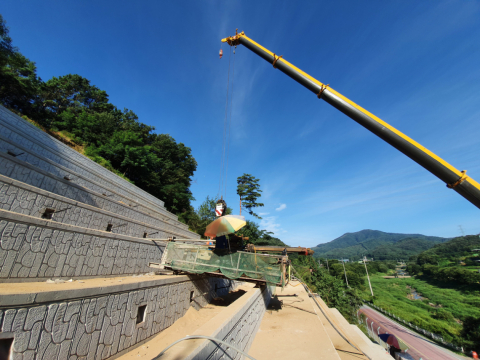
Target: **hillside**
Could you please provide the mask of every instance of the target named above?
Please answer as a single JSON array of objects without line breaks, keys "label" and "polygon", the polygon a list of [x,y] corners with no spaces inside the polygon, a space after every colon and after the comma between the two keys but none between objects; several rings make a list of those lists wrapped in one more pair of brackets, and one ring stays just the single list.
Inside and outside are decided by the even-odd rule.
[{"label": "hillside", "polygon": [[365,255],[379,260],[398,259],[399,257],[406,258],[417,254],[434,246],[435,244],[444,242],[448,240],[447,238],[428,236],[417,234],[388,233],[376,230],[364,230],[352,233],[347,233],[327,243],[320,244],[313,248],[316,257],[337,258],[345,258],[358,259]]},{"label": "hillside", "polygon": [[410,257],[418,254],[423,251],[430,249],[435,246],[439,242],[436,240],[428,240],[421,238],[407,238],[401,240],[394,244],[387,244],[379,246],[370,252],[370,256],[377,260],[388,260],[401,259],[405,260],[410,258]]},{"label": "hillside", "polygon": [[453,259],[468,256],[473,254],[472,249],[480,249],[480,239],[479,235],[467,235],[467,236],[455,238],[447,242],[437,244],[430,249],[425,251],[418,255],[417,263],[421,265],[426,263],[435,264],[442,259]]}]

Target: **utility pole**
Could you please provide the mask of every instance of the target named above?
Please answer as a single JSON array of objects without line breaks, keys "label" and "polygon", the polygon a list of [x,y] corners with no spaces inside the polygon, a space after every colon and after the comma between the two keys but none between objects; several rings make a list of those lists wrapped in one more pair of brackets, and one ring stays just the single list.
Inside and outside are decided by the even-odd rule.
[{"label": "utility pole", "polygon": [[329,271],[328,258],[326,258],[327,265],[328,273]]},{"label": "utility pole", "polygon": [[365,256],[364,255],[363,260],[364,263],[367,276],[367,277],[369,284],[370,289],[372,297],[374,296],[371,284],[369,277],[369,276],[365,260]]},{"label": "utility pole", "polygon": [[349,287],[347,276],[345,268],[345,263],[343,258],[342,261],[342,262],[344,270],[345,277],[346,281],[347,287]]}]

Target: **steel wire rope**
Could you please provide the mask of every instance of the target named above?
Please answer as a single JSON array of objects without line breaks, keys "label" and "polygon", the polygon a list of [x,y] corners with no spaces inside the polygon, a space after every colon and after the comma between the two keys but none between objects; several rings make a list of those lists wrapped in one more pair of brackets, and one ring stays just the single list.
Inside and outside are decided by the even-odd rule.
[{"label": "steel wire rope", "polygon": [[355,349],[360,352],[364,355],[370,360],[374,360],[373,359],[360,349],[353,345],[351,341],[348,340],[336,326],[329,318],[320,305],[316,300],[315,297],[311,291],[308,286],[303,280],[300,275],[292,265],[291,266],[291,267],[297,275],[298,280],[301,282],[307,292],[313,300],[324,316],[337,333],[350,345]]},{"label": "steel wire rope", "polygon": [[233,50],[233,57],[232,78],[232,85],[230,99],[230,117],[228,121],[228,125],[227,144],[226,163],[225,178],[225,189],[224,193],[226,197],[227,186],[228,174],[229,150],[230,138],[230,133],[232,117],[233,99],[234,74],[235,67],[236,51],[236,46]]},{"label": "steel wire rope", "polygon": [[229,84],[230,73],[231,53],[232,51],[230,46],[229,57],[229,61],[227,79],[226,103],[225,108],[225,113],[223,133],[222,146],[222,154],[220,167],[219,188],[217,195],[217,198],[222,195],[224,174],[225,164],[225,156],[226,134],[227,125],[228,111],[229,89],[230,85]]},{"label": "steel wire rope", "polygon": [[[174,342],[168,346],[154,358],[151,360],[157,360],[169,349],[178,343],[185,340],[194,339],[205,339],[210,340],[213,342],[218,342],[223,344],[235,350],[240,353],[244,356],[250,359],[255,360],[257,360],[235,346],[228,343],[224,341],[210,336],[198,335],[189,335]],[[216,345],[220,348],[220,347],[217,343]]]}]

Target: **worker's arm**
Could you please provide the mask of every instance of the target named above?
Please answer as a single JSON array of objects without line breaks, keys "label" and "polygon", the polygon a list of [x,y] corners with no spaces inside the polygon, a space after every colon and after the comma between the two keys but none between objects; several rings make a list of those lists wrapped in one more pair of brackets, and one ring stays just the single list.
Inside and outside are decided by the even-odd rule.
[{"label": "worker's arm", "polygon": [[290,77],[336,108],[384,140],[419,164],[446,183],[448,187],[453,189],[480,209],[480,184],[466,175],[466,171],[460,171],[418,143],[331,88],[310,76],[287,61],[268,50],[249,38],[243,32],[221,40],[232,46],[243,45],[256,54]]}]

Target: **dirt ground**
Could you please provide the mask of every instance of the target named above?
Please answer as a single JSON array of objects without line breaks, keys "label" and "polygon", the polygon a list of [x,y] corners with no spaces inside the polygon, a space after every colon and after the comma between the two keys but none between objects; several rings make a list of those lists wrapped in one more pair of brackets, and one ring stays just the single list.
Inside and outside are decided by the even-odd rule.
[{"label": "dirt ground", "polygon": [[338,354],[326,330],[318,316],[311,300],[301,285],[296,286],[288,285],[282,290],[277,287],[277,297],[273,300],[264,316],[250,350],[249,354],[258,360],[283,359],[342,359]]}]

